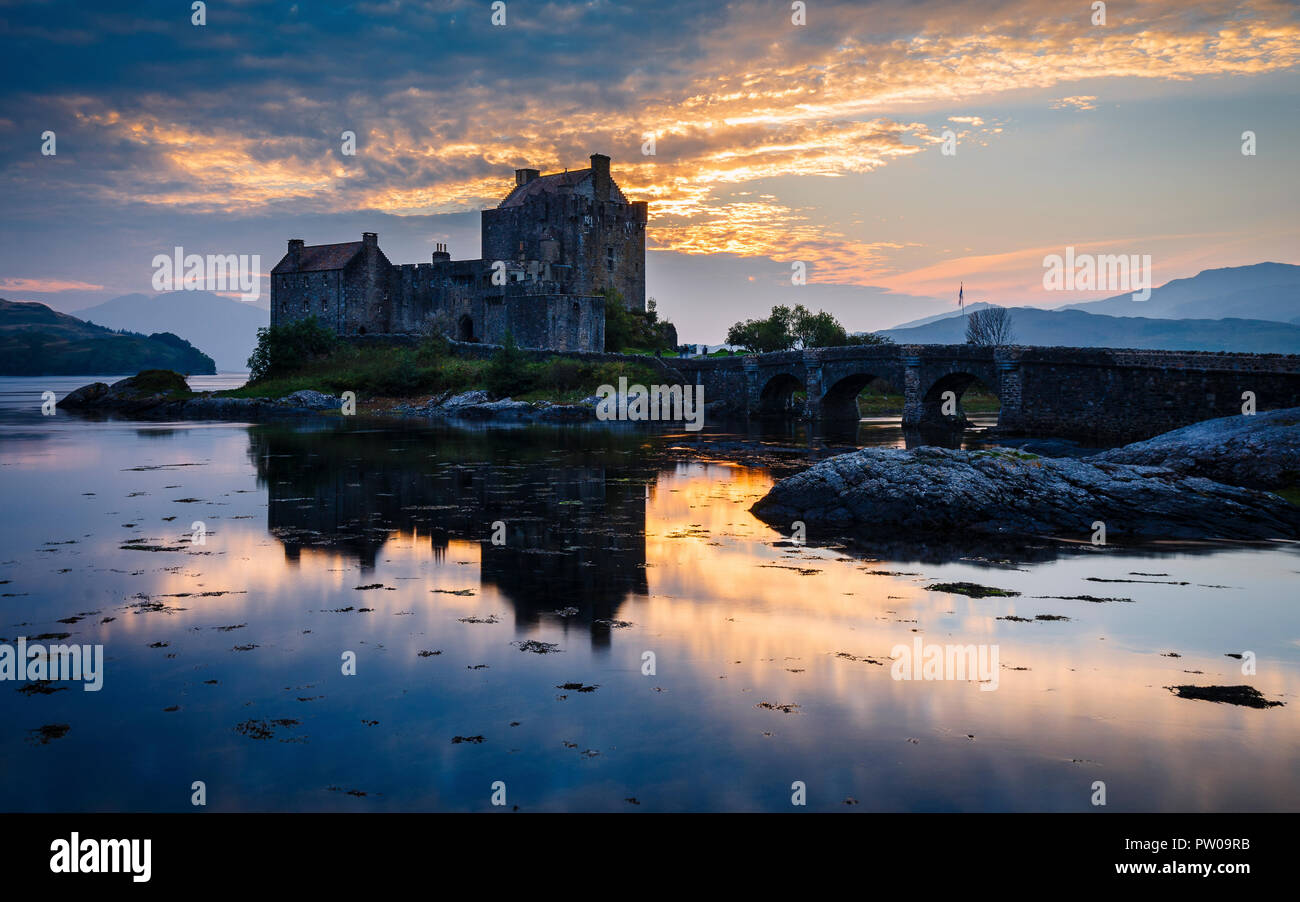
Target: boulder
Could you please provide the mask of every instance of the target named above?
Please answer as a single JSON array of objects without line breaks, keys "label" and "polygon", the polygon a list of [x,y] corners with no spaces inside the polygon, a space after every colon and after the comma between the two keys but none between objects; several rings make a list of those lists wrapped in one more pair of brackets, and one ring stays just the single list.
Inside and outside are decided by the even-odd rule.
[{"label": "boulder", "polygon": [[1249,415],[1240,415],[1205,421],[1165,433],[1151,439],[1101,453],[1091,459],[1099,461],[1159,466],[1184,474],[1201,476],[1227,484],[1267,489],[1277,489],[1300,484],[1300,407]]},{"label": "boulder", "polygon": [[453,396],[438,404],[444,409],[451,410],[489,403],[489,394],[482,390],[471,390]]},{"label": "boulder", "polygon": [[183,375],[169,370],[152,369],[143,371],[135,375],[108,385],[104,383],[94,383],[74,390],[58,405],[70,409],[95,409],[134,413],[146,411],[164,405],[171,405],[193,396]]},{"label": "boulder", "polygon": [[785,529],[798,519],[812,528],[832,528],[885,536],[904,534],[934,538],[959,534],[1091,537],[1095,520],[1105,523],[1108,538],[1235,539],[1300,538],[1300,509],[1269,493],[1224,484],[1163,468],[1085,460],[1044,458],[1004,448],[970,451],[926,447],[915,449],[866,449],[830,458],[775,484],[751,509],[760,519]]},{"label": "boulder", "polygon": [[334,410],[340,410],[342,405],[341,399],[322,392],[311,390],[298,390],[278,400],[283,405],[317,411]]},{"label": "boulder", "polygon": [[71,409],[80,409],[94,406],[107,396],[110,388],[107,383],[97,382],[80,387],[72,391],[62,400],[56,406]]}]

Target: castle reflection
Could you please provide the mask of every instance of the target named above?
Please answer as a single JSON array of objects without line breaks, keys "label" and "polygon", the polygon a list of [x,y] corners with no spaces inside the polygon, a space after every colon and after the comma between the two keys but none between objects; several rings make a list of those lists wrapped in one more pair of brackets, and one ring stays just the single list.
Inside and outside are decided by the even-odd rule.
[{"label": "castle reflection", "polygon": [[658,470],[636,463],[635,451],[645,438],[609,430],[549,431],[545,441],[538,441],[537,429],[384,430],[340,428],[327,442],[314,430],[267,426],[251,429],[249,453],[268,498],[268,531],[282,543],[286,560],[296,564],[303,548],[327,550],[355,561],[364,573],[374,570],[380,550],[398,533],[426,540],[439,561],[453,541],[475,542],[480,548],[480,582],[497,588],[513,607],[518,625],[535,624],[541,615],[561,611],[571,621],[589,625],[595,643],[604,643],[625,597],[646,594],[646,507]]}]

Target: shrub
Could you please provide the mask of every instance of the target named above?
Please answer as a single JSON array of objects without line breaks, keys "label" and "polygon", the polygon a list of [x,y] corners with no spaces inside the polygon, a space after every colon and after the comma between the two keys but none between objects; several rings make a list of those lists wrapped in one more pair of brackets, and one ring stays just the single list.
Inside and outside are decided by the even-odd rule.
[{"label": "shrub", "polygon": [[250,382],[257,382],[287,375],[311,360],[327,356],[339,348],[339,340],[332,330],[322,324],[313,316],[276,326],[259,328],[257,346],[248,360],[250,372]]},{"label": "shrub", "polygon": [[435,366],[448,357],[450,350],[450,342],[444,335],[433,333],[425,336],[421,341],[416,352],[416,358],[420,364],[428,366]]},{"label": "shrub", "polygon": [[572,390],[582,387],[591,368],[578,361],[565,359],[556,357],[549,360],[542,366],[539,380],[544,387],[560,391]]},{"label": "shrub", "polygon": [[484,385],[490,396],[497,399],[528,391],[531,387],[532,380],[527,367],[527,357],[518,347],[511,333],[507,332],[502,347],[494,354],[484,372]]},{"label": "shrub", "polygon": [[660,320],[656,310],[652,307],[646,311],[628,309],[621,294],[616,289],[608,288],[603,292],[605,299],[605,351],[618,352],[628,349],[637,349],[645,351],[672,351],[677,343],[677,333],[672,323],[666,320]]},{"label": "shrub", "polygon": [[131,386],[141,392],[158,393],[181,393],[188,394],[190,390],[186,379],[180,374],[171,370],[161,369],[149,369],[138,372],[130,381]]},{"label": "shrub", "polygon": [[416,363],[415,354],[408,350],[404,349],[391,356],[384,364],[374,368],[362,382],[362,388],[381,396],[398,397],[413,393],[422,387],[426,380]]}]

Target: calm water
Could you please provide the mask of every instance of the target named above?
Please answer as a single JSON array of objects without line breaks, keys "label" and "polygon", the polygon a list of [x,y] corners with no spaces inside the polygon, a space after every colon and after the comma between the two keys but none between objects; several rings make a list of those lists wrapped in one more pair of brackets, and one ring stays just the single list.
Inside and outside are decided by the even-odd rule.
[{"label": "calm water", "polygon": [[[1038,546],[1001,562],[928,546],[874,557],[861,550],[791,546],[747,511],[773,481],[781,446],[834,451],[834,441],[770,434],[771,461],[727,462],[734,435],[695,436],[587,428],[376,428],[370,425],[92,422],[36,414],[40,389],[8,379],[0,419],[0,637],[71,633],[67,641],[105,646],[103,691],[16,692],[24,684],[0,683],[0,810],[189,810],[192,781],[206,782],[209,810],[489,810],[493,781],[506,783],[508,804],[524,810],[790,810],[791,783],[805,782],[810,810],[1091,810],[1092,782],[1105,781],[1109,810],[1298,810],[1300,622],[1295,589],[1300,560],[1294,546],[1158,552]],[[927,642],[997,644],[1001,666],[996,692],[969,681],[894,681],[888,665],[891,648],[920,636]],[[1166,685],[1250,684],[1287,706],[1261,710],[1175,698]],[[1021,592],[1021,597],[975,599],[924,588],[958,580]],[[862,440],[897,445],[902,434],[889,422],[863,428]],[[1230,652],[1256,653],[1259,674],[1244,678]],[[44,725],[67,725],[62,737],[38,741]],[[343,653],[356,653],[356,676],[340,673]],[[1059,598],[1084,595],[1132,599],[1102,603]],[[190,541],[196,520],[207,528],[204,545]],[[642,674],[644,653],[654,652],[656,673]]]}]

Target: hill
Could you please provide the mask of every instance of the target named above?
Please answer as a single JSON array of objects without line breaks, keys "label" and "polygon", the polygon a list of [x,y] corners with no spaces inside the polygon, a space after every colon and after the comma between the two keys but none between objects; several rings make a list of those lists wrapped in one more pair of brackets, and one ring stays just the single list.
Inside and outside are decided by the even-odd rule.
[{"label": "hill", "polygon": [[996,305],[981,301],[965,305],[964,310],[955,309],[941,313],[898,324],[891,328],[895,329],[906,329],[925,325],[996,306]]},{"label": "hill", "polygon": [[[1238,352],[1300,354],[1300,325],[1253,319],[1168,319],[1102,315],[1069,309],[1056,310],[1016,307],[1011,309],[1016,344],[1023,345],[1229,351]],[[886,330],[881,333],[899,343],[965,343],[965,317],[950,317],[921,326]]]},{"label": "hill", "polygon": [[247,360],[256,345],[257,329],[269,325],[269,313],[267,309],[227,298],[205,291],[178,291],[156,296],[132,294],[119,297],[93,307],[78,311],[79,316],[91,322],[111,328],[146,333],[166,331],[184,338],[213,358],[220,372],[242,372],[247,370]]},{"label": "hill", "polygon": [[33,302],[12,302],[0,298],[0,375],[8,376],[132,374],[151,368],[171,369],[186,374],[211,374],[217,372],[213,360],[176,335],[164,332],[147,335],[118,332],[53,310],[45,305]]},{"label": "hill", "polygon": [[1205,270],[1190,278],[1173,280],[1153,290],[1147,301],[1133,301],[1130,292],[1101,300],[1070,304],[1063,308],[1107,315],[1164,319],[1207,319],[1234,318],[1294,323],[1300,321],[1300,266],[1269,262],[1252,265]]}]

